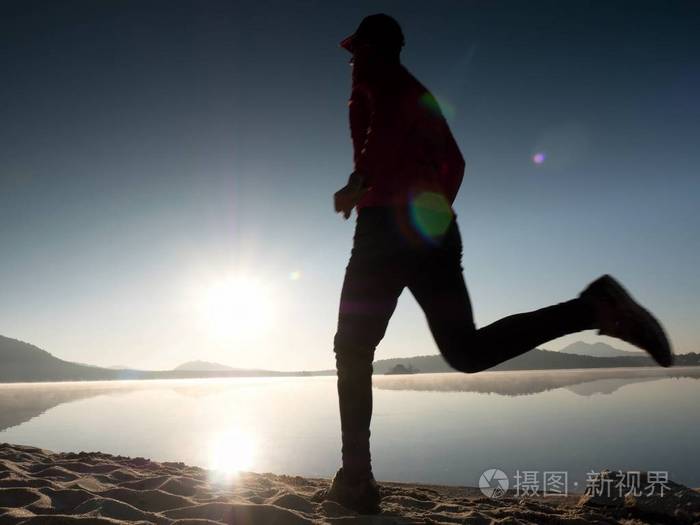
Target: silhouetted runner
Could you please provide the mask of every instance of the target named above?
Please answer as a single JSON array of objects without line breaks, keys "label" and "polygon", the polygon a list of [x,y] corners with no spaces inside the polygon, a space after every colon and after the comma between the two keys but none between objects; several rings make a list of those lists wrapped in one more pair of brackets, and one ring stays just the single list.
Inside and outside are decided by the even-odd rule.
[{"label": "silhouetted runner", "polygon": [[673,360],[669,343],[659,322],[635,301],[614,278],[606,274],[588,285],[576,298],[530,312],[512,315],[476,330],[461,267],[462,248],[460,234],[452,206],[464,174],[464,160],[434,97],[400,62],[399,56],[405,40],[398,22],[385,14],[367,16],[354,33],[339,44],[352,53],[352,92],[348,111],[354,151],[354,170],[347,185],[335,194],[335,209],[347,219],[356,206],[358,213],[353,244],[341,294],[337,332],[334,341],[342,435],[342,464],[325,496],[361,513],[379,512],[380,492],[372,473],[370,457],[370,422],[372,411],[372,365],[376,346],[383,337],[402,290],[407,286],[422,308],[441,354],[454,369],[468,373],[483,371],[559,337],[583,330],[598,329],[598,333],[622,339],[647,351],[662,366],[670,366]]}]

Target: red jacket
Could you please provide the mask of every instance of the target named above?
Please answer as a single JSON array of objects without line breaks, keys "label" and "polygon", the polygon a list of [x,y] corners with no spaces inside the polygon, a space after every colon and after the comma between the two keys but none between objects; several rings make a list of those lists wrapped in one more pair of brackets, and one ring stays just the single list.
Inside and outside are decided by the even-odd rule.
[{"label": "red jacket", "polygon": [[372,188],[359,202],[358,207],[377,206],[401,206],[410,204],[414,198],[425,192],[430,192],[442,194],[449,204],[453,203],[463,178],[465,165],[464,160],[438,104],[432,95],[403,65],[398,64],[384,74],[381,80],[371,83],[365,82],[354,85],[349,104],[349,119],[354,151],[355,171],[364,176],[366,185]]}]

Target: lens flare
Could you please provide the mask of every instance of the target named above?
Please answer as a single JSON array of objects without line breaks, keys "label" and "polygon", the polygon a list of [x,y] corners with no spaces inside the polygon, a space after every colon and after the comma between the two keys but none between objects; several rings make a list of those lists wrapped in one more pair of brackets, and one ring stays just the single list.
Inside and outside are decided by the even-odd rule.
[{"label": "lens flare", "polygon": [[423,238],[430,240],[437,240],[437,238],[445,234],[453,218],[453,213],[450,204],[442,194],[433,192],[423,192],[414,198],[411,203],[411,218],[415,229],[420,233]]},{"label": "lens flare", "polygon": [[546,159],[546,156],[544,152],[537,152],[532,156],[532,160],[535,164],[539,165],[543,164]]},{"label": "lens flare", "polygon": [[299,271],[291,271],[288,276],[290,281],[297,281],[301,279],[301,272]]},{"label": "lens flare", "polygon": [[439,100],[427,91],[420,98],[420,104],[432,112],[435,116],[443,115],[445,118],[450,119],[454,117],[456,112],[455,106],[444,99],[440,98]]}]

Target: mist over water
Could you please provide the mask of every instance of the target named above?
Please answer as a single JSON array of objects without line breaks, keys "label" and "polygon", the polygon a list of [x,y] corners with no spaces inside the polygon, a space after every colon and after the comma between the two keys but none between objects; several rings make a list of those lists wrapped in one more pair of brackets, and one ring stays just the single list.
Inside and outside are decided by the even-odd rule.
[{"label": "mist over water", "polygon": [[[476,486],[480,473],[489,468],[498,468],[511,475],[517,470],[568,471],[571,492],[583,486],[588,471],[602,469],[667,470],[671,479],[690,486],[700,486],[700,475],[690,462],[700,428],[696,403],[700,390],[700,368],[663,368],[504,372],[486,372],[478,374],[424,374],[374,377],[374,412],[372,428],[374,467],[378,479]],[[97,451],[193,464],[221,471],[246,470],[318,477],[330,477],[337,467],[340,431],[334,377],[296,377],[292,378],[230,378],[224,379],[24,384],[0,385],[0,441],[38,446],[55,451]]]},{"label": "mist over water", "polygon": [[400,375],[374,375],[373,385],[378,388],[393,390],[494,393],[511,396],[534,394],[560,388],[565,388],[581,395],[591,395],[597,393],[611,393],[625,385],[656,380],[664,377],[700,379],[700,367],[677,367],[669,369],[640,367],[635,368],[585,369],[502,371],[474,374],[422,374]]}]

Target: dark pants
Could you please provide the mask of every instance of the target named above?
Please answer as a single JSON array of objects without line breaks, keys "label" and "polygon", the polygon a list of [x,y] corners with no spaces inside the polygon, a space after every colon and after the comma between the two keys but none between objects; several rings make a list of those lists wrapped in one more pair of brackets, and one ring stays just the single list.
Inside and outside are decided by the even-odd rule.
[{"label": "dark pants", "polygon": [[411,223],[409,212],[384,208],[363,208],[358,215],[351,256],[346,271],[340,302],[338,328],[334,340],[342,435],[342,450],[344,473],[359,480],[371,474],[369,440],[372,409],[372,364],[376,347],[383,337],[402,290],[407,286],[425,313],[432,334],[443,357],[456,370],[467,373],[483,371],[528,351],[543,343],[570,333],[594,328],[594,316],[591,307],[578,298],[529,312],[511,315],[479,329],[475,327],[469,295],[465,285],[461,266],[462,248],[460,232],[454,218],[442,236],[430,238],[421,237]]}]

